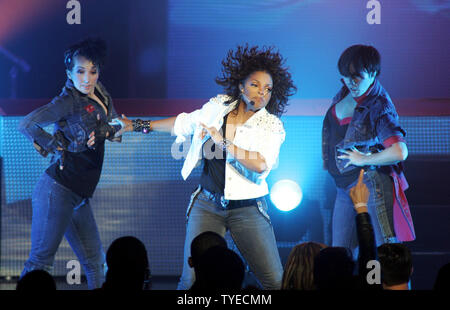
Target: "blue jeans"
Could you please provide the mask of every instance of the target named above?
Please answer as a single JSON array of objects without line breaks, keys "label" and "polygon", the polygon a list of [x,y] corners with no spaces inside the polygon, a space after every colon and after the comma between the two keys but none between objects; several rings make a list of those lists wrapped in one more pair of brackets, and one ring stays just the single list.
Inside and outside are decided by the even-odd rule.
[{"label": "blue jeans", "polygon": [[[376,242],[377,246],[386,243],[398,242],[393,227],[393,182],[389,175],[384,174],[374,170],[369,170],[364,173],[364,182],[368,188],[370,193],[368,204],[368,212],[371,218]],[[352,250],[353,255],[356,260],[358,251],[358,243],[355,218],[356,214],[349,193],[351,188],[356,185],[357,180],[345,189],[338,187],[332,222],[332,246],[346,247]]]},{"label": "blue jeans", "polygon": [[195,274],[193,269],[188,264],[188,259],[190,256],[190,248],[192,240],[201,233],[207,231],[212,231],[224,236],[228,228],[239,251],[247,262],[249,266],[264,289],[280,289],[283,271],[275,238],[273,228],[267,213],[267,203],[264,198],[258,199],[258,205],[228,210],[224,209],[213,201],[208,199],[206,195],[198,189],[191,195],[191,201],[188,207],[187,215],[188,215],[184,252],[183,271],[178,286],[178,290],[185,290],[190,288],[195,280]]},{"label": "blue jeans", "polygon": [[44,270],[51,272],[57,250],[64,235],[78,258],[85,271],[89,289],[100,288],[104,281],[105,256],[89,200],[81,197],[61,185],[44,173],[34,189],[32,200],[32,207],[31,250],[29,258],[25,263],[21,278],[29,271],[37,269]]}]

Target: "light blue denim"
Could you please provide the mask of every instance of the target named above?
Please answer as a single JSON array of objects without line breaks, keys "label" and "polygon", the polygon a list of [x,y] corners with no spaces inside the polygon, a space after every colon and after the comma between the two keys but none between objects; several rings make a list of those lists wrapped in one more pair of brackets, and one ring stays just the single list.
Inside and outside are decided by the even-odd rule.
[{"label": "light blue denim", "polygon": [[105,256],[89,200],[81,197],[58,183],[44,172],[35,188],[32,197],[32,208],[31,249],[29,258],[25,263],[21,278],[28,272],[37,269],[52,272],[55,255],[64,235],[77,256],[85,272],[89,289],[98,288],[102,286],[105,276]]},{"label": "light blue denim", "polygon": [[228,230],[239,251],[247,262],[250,268],[264,289],[274,290],[280,289],[281,285],[283,269],[280,258],[274,234],[273,228],[267,213],[267,203],[264,197],[258,198],[257,205],[228,210],[224,209],[213,201],[208,199],[202,191],[198,190],[192,194],[190,203],[188,207],[187,216],[188,214],[184,252],[183,271],[178,286],[178,290],[185,290],[190,288],[195,280],[195,274],[193,269],[188,264],[188,259],[190,256],[190,246],[193,239],[202,232],[208,231],[212,231],[224,236],[227,230]]},{"label": "light blue denim", "polygon": [[[377,246],[386,243],[398,242],[395,236],[393,225],[393,182],[389,175],[384,174],[375,170],[369,170],[364,173],[364,182],[369,190],[368,212],[371,218],[374,231],[375,239]],[[349,193],[351,188],[356,185],[357,180],[344,189],[338,187],[335,204],[332,222],[332,246],[346,247],[352,250],[353,256],[356,260],[358,252],[358,242],[356,230],[356,223],[355,219],[356,213]]]}]

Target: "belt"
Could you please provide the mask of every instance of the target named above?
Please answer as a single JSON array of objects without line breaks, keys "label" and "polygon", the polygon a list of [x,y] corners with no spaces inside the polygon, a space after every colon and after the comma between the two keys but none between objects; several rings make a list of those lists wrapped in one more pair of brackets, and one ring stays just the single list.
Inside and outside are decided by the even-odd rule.
[{"label": "belt", "polygon": [[207,198],[213,201],[224,209],[228,210],[255,205],[257,205],[257,202],[259,198],[248,199],[238,200],[229,200],[225,199],[223,195],[216,193],[211,192],[207,190],[204,188],[202,188],[202,192],[204,193]]}]

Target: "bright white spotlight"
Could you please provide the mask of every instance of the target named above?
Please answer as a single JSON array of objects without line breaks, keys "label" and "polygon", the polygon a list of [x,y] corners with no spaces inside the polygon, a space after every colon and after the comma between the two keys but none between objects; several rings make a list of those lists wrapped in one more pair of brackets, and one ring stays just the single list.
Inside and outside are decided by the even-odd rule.
[{"label": "bright white spotlight", "polygon": [[290,211],[295,208],[301,203],[303,196],[302,190],[296,182],[289,180],[282,180],[275,183],[272,187],[270,192],[270,196],[271,200],[278,210],[285,211],[285,212]]}]

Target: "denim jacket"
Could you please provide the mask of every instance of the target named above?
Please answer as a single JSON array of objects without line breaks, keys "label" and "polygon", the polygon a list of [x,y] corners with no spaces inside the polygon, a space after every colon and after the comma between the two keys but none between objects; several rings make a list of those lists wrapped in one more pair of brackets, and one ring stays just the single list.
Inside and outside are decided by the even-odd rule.
[{"label": "denim jacket", "polygon": [[[43,128],[54,123],[54,133],[59,130],[64,134],[64,138],[68,141],[67,151],[72,152],[82,152],[88,149],[87,144],[90,133],[97,127],[97,113],[102,121],[111,122],[113,118],[118,117],[113,105],[111,97],[102,84],[98,80],[96,88],[107,108],[107,114],[105,115],[103,108],[95,101],[78,91],[74,86],[72,81],[68,79],[60,94],[49,103],[29,113],[19,124],[19,131],[45,151],[40,153],[56,153],[56,149],[58,145],[56,136],[47,132]],[[120,142],[121,137],[115,138],[110,136],[109,140]]]},{"label": "denim jacket", "polygon": [[[336,165],[341,173],[361,168],[350,164],[346,169],[344,167],[348,160],[336,158],[338,157],[337,149],[349,149],[353,147],[364,153],[374,153],[379,152],[396,142],[403,141],[406,133],[399,123],[399,118],[395,108],[389,95],[381,85],[377,79],[375,79],[373,86],[370,88],[362,102],[357,105],[343,140],[336,145],[335,155]],[[410,241],[415,239],[415,233],[411,215],[404,191],[409,187],[403,172],[402,163],[388,166],[394,185],[394,227],[397,238],[401,241]],[[324,168],[328,169],[329,161],[328,154],[330,131],[328,123],[324,120],[322,131],[322,155]],[[332,101],[332,107],[343,99],[349,92],[348,88],[344,85]]]},{"label": "denim jacket", "polygon": [[[398,120],[398,115],[392,102],[388,94],[376,78],[373,85],[362,103],[357,105],[343,141],[338,144],[336,149],[348,149],[355,147],[360,151],[364,153],[375,153],[384,149],[390,138],[397,137],[402,141],[406,133],[401,127]],[[322,155],[324,167],[328,168],[328,153],[330,130],[327,122],[324,122],[322,132]],[[344,168],[348,159],[339,159],[336,150],[335,156],[336,164],[341,173],[360,168],[353,165]],[[342,100],[349,92],[346,86],[344,86],[333,99],[332,106],[333,106]]]}]

